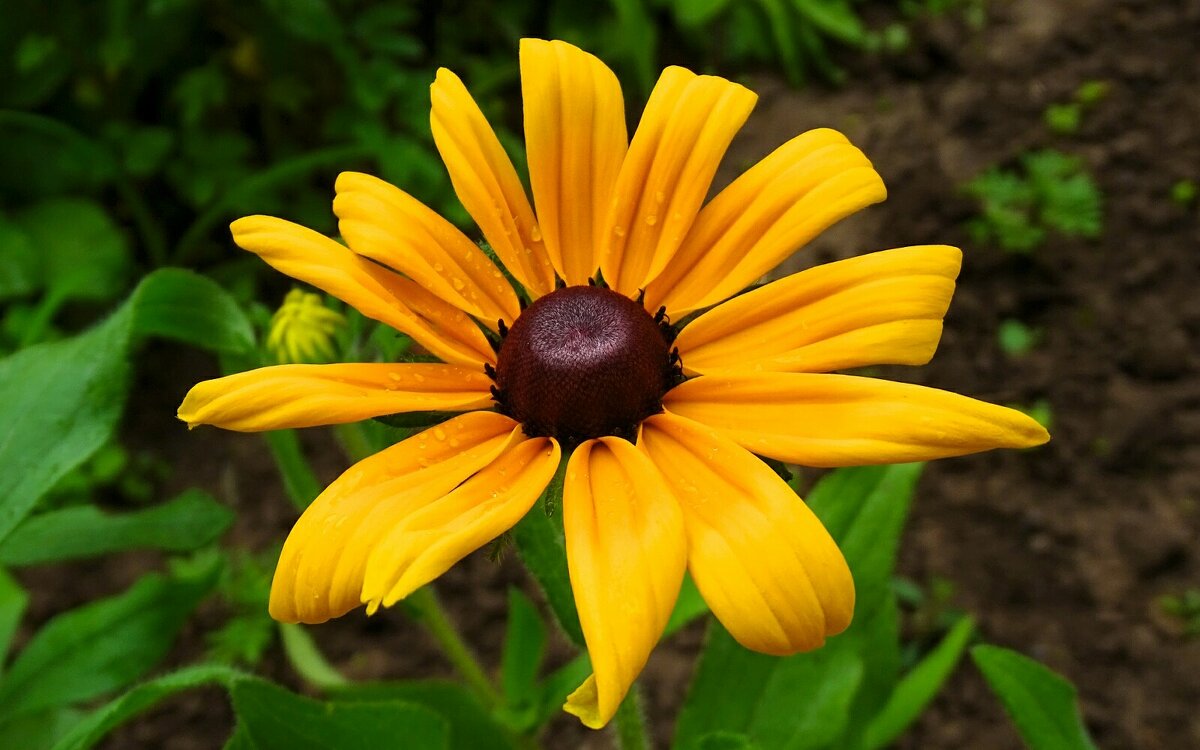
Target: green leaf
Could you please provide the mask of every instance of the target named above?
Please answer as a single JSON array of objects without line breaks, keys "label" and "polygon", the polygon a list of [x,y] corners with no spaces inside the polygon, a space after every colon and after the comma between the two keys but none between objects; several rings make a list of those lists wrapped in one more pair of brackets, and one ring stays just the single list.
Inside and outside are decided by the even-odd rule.
[{"label": "green leaf", "polygon": [[865,29],[851,6],[843,0],[792,0],[796,10],[807,20],[827,35],[851,45],[860,45],[866,40]]},{"label": "green leaf", "polygon": [[[856,608],[854,620],[846,632],[833,640],[837,647],[853,650],[861,657],[868,680],[864,681],[854,699],[848,731],[852,734],[861,733],[870,719],[878,712],[892,691],[900,674],[899,617],[891,585],[899,542],[923,464],[842,468],[827,475],[809,492],[808,503],[838,543],[854,576],[856,587]],[[858,740],[847,738],[841,743],[849,747]]]},{"label": "green leaf", "polygon": [[398,742],[407,747],[434,750],[448,747],[447,723],[434,712],[425,707],[395,700],[379,701],[319,701],[296,695],[278,686],[256,679],[236,681],[229,690],[239,723],[239,730],[256,750],[375,750],[382,747],[395,747]]},{"label": "green leaf", "polygon": [[516,745],[508,731],[494,720],[490,714],[468,690],[456,683],[438,680],[414,680],[398,682],[351,684],[330,694],[339,704],[357,701],[378,702],[385,701],[422,707],[440,716],[449,727],[449,750],[512,750]]},{"label": "green leaf", "polygon": [[708,639],[686,702],[678,718],[674,746],[683,749],[704,747],[702,742],[714,732],[739,732],[765,747],[793,750],[818,747],[833,740],[841,733],[849,714],[850,706],[863,675],[862,663],[852,650],[836,647],[837,639],[817,651],[785,658],[778,658],[752,652],[742,647],[714,620],[710,625]]},{"label": "green leaf", "polygon": [[138,335],[163,337],[222,353],[247,353],[255,348],[255,338],[253,328],[248,318],[230,295],[211,279],[184,269],[169,268],[160,270],[151,276],[153,283],[143,283],[135,294],[135,329]]},{"label": "green leaf", "polygon": [[55,708],[32,713],[18,715],[0,723],[0,747],[24,750],[49,750],[81,721],[82,711],[66,708]]},{"label": "green leaf", "polygon": [[731,0],[674,0],[672,7],[675,18],[680,25],[686,27],[696,27],[704,25],[716,17],[730,5]]},{"label": "green leaf", "polygon": [[13,219],[27,234],[42,258],[42,281],[45,288],[60,299],[109,300],[124,291],[132,270],[129,245],[124,235],[102,207],[92,201],[72,198],[57,198],[38,203],[16,214]]},{"label": "green leaf", "polygon": [[28,595],[15,579],[5,571],[0,568],[0,674],[2,674],[6,656],[9,646],[23,615],[28,602]]},{"label": "green leaf", "polygon": [[156,574],[146,575],[123,594],[99,600],[52,618],[33,638],[17,658],[0,685],[0,717],[8,718],[16,715],[85,701],[124,686],[141,676],[164,657],[190,613],[215,584],[217,569],[212,567],[193,577],[169,578]]},{"label": "green leaf", "polygon": [[732,732],[721,731],[708,734],[701,738],[697,744],[698,750],[756,750],[760,747],[744,734]]},{"label": "green leaf", "polygon": [[584,642],[567,569],[561,517],[563,474],[567,462],[564,458],[555,477],[545,491],[542,497],[513,530],[513,537],[522,560],[542,588],[557,621],[569,639],[582,648]]},{"label": "green leaf", "polygon": [[1033,750],[1096,750],[1083,723],[1077,701],[1076,690],[1070,682],[1036,661],[1010,650],[990,645],[979,645],[971,649],[971,655],[991,688],[1000,699],[1026,744]]},{"label": "green leaf", "polygon": [[865,746],[872,750],[885,747],[898,738],[921,713],[938,692],[953,671],[974,631],[974,622],[968,617],[964,617],[949,631],[936,648],[903,677],[880,712],[872,718],[865,732]]},{"label": "green leaf", "polygon": [[538,676],[544,655],[546,643],[546,631],[537,609],[521,591],[515,588],[509,588],[508,622],[501,663],[501,681],[506,704],[510,709],[527,705],[534,695]]},{"label": "green leaf", "polygon": [[41,514],[25,521],[0,543],[0,564],[14,566],[31,565],[53,561],[92,557],[123,550],[147,548],[175,552],[188,552],[203,547],[218,538],[232,523],[235,515],[202,490],[189,490],[169,502],[140,511],[120,514],[107,514],[92,506],[76,506]]},{"label": "green leaf", "polygon": [[212,684],[230,685],[247,676],[243,673],[223,666],[211,665],[200,665],[186,668],[135,686],[123,695],[90,713],[67,734],[55,744],[53,750],[86,750],[97,744],[112,730],[167,698],[183,691]]},{"label": "green leaf", "polygon": [[0,215],[0,300],[29,295],[38,290],[41,283],[41,258],[28,233],[12,221]]},{"label": "green leaf", "polygon": [[804,66],[798,53],[799,43],[796,38],[788,12],[783,0],[758,0],[758,4],[767,18],[767,25],[776,47],[776,51],[783,66],[788,82],[795,86],[801,85],[805,78]]},{"label": "green leaf", "polygon": [[26,348],[0,361],[0,539],[4,539],[32,508],[36,501],[60,479],[108,441],[123,408],[128,367],[125,355],[130,335],[131,307],[125,306],[98,327],[73,339]]},{"label": "green leaf", "polygon": [[[203,322],[213,309],[229,310],[215,285],[179,269],[163,269],[146,276],[125,303],[103,323],[80,335],[67,340],[28,347],[0,361],[0,540],[4,539],[30,511],[38,499],[109,440],[125,402],[129,347],[142,335],[171,335],[202,346],[222,346],[239,338],[214,329],[205,336],[199,328],[180,321],[193,313]],[[179,298],[163,306],[172,293]]]}]

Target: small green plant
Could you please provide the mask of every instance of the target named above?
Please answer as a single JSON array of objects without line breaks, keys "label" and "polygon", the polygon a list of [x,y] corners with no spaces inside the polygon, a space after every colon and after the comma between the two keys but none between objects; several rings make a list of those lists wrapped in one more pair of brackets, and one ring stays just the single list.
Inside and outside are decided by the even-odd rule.
[{"label": "small green plant", "polygon": [[1052,104],[1044,111],[1044,120],[1048,128],[1053,132],[1060,135],[1071,135],[1077,132],[1082,122],[1083,114],[1107,96],[1110,84],[1101,80],[1086,81],[1078,87],[1069,102]]},{"label": "small green plant", "polygon": [[1191,206],[1195,202],[1200,189],[1195,181],[1190,179],[1182,179],[1173,184],[1171,190],[1170,195],[1172,202],[1184,208]]},{"label": "small green plant", "polygon": [[1020,160],[1021,171],[996,168],[989,169],[965,185],[966,192],[980,202],[980,216],[970,222],[968,227],[977,242],[990,242],[1012,252],[1029,252],[1041,244],[1051,231],[1067,236],[1097,237],[1102,231],[1102,194],[1080,159],[1055,150],[1048,149],[1025,154]]},{"label": "small green plant", "polygon": [[1002,321],[997,331],[997,338],[1000,348],[1009,356],[1018,357],[1029,353],[1037,344],[1041,337],[1041,332],[1026,325],[1019,320],[1010,318]]},{"label": "small green plant", "polygon": [[1178,595],[1165,595],[1159,598],[1158,605],[1163,612],[1181,623],[1184,635],[1190,637],[1200,636],[1200,589],[1190,588]]},{"label": "small green plant", "polygon": [[270,618],[267,610],[274,554],[260,557],[248,555],[234,555],[227,560],[217,585],[217,592],[229,608],[232,615],[223,625],[207,634],[209,659],[219,663],[257,666],[266,650],[274,640],[276,632],[275,622]]}]

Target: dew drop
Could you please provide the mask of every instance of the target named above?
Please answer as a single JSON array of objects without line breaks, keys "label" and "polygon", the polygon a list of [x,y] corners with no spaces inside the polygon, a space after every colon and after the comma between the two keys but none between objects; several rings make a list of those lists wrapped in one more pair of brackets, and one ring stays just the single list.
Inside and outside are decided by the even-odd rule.
[{"label": "dew drop", "polygon": [[656,191],[655,196],[655,201],[658,203],[663,203],[665,199],[664,191]]},{"label": "dew drop", "polygon": [[647,216],[645,220],[648,225],[652,226],[657,223],[657,216],[653,214]]},{"label": "dew drop", "polygon": [[446,435],[445,431],[440,427],[434,428],[434,435],[437,440],[441,441],[446,439]]},{"label": "dew drop", "polygon": [[617,237],[621,237],[625,236],[625,231],[624,227],[620,226],[613,226],[613,232]]},{"label": "dew drop", "polygon": [[435,263],[433,267],[436,272],[441,273],[445,270],[443,264],[439,263]]},{"label": "dew drop", "polygon": [[530,233],[530,237],[533,242],[538,242],[542,240],[542,234],[539,226],[535,224],[532,228]]}]

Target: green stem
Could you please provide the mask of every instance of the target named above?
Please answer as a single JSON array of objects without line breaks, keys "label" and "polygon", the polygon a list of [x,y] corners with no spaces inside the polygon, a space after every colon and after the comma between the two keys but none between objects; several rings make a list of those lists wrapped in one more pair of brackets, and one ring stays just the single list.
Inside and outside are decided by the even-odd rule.
[{"label": "green stem", "polygon": [[312,470],[304,455],[297,435],[294,430],[277,430],[264,433],[264,435],[283,480],[286,493],[294,505],[302,512],[320,494],[322,487]]},{"label": "green stem", "polygon": [[279,184],[292,181],[317,169],[360,160],[371,155],[373,151],[363,146],[352,145],[331,147],[298,156],[246,178],[234,186],[196,218],[177,243],[172,262],[176,265],[186,265],[194,261],[204,239],[218,223],[225,219],[234,208],[259,192]]},{"label": "green stem", "polygon": [[152,263],[156,266],[166,265],[167,257],[165,234],[134,185],[128,178],[116,157],[107,149],[84,134],[57,120],[41,115],[10,110],[0,110],[0,126],[9,125],[35,132],[74,146],[81,150],[104,169],[129,211]]},{"label": "green stem", "polygon": [[348,423],[334,426],[334,433],[343,450],[352,462],[358,462],[378,452],[378,448],[374,447],[365,432],[361,423]]},{"label": "green stem", "polygon": [[323,691],[347,685],[348,680],[327,661],[306,629],[302,625],[287,623],[280,623],[279,628],[282,644],[286,655],[293,668],[307,683]]},{"label": "green stem", "polygon": [[453,625],[431,586],[425,586],[415,592],[405,600],[411,615],[424,625],[437,642],[452,665],[484,705],[492,708],[502,704],[502,698],[474,654]]},{"label": "green stem", "polygon": [[619,750],[648,750],[651,746],[645,723],[644,714],[641,703],[641,692],[638,684],[634,683],[619,708],[615,716],[618,744]]}]

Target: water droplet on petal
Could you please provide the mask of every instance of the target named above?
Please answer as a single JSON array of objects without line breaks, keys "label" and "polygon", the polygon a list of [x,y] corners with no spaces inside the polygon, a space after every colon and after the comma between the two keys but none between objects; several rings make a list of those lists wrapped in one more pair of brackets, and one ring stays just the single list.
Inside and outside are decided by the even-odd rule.
[{"label": "water droplet on petal", "polygon": [[434,435],[436,439],[440,441],[446,439],[446,434],[444,430],[440,427],[436,427],[434,430]]},{"label": "water droplet on petal", "polygon": [[530,237],[533,242],[538,242],[542,240],[542,234],[539,226],[535,224],[531,229]]},{"label": "water droplet on petal", "polygon": [[657,216],[652,214],[647,216],[645,220],[648,225],[652,226],[657,223]]}]

